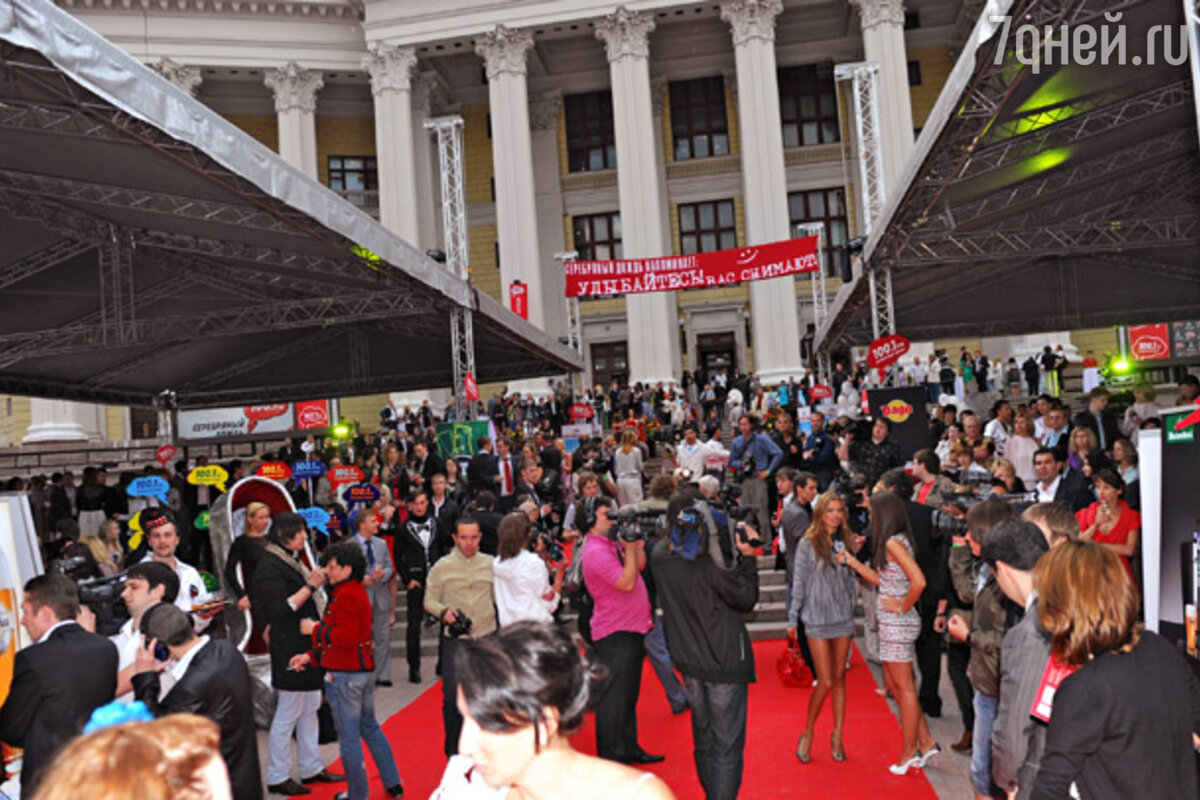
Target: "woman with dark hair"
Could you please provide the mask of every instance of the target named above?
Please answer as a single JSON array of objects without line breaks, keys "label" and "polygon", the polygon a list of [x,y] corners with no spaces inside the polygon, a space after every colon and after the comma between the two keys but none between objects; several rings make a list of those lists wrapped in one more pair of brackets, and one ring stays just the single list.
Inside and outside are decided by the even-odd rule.
[{"label": "woman with dark hair", "polygon": [[599,759],[572,749],[569,739],[581,726],[600,679],[601,670],[583,654],[582,643],[559,626],[549,623],[520,622],[501,629],[496,636],[465,642],[458,655],[457,670],[461,677],[457,703],[464,720],[459,746],[460,755],[452,758],[434,798],[442,800],[484,796],[487,786],[499,797],[569,797],[579,800],[673,800],[674,795],[660,778],[612,761]]},{"label": "woman with dark hair", "polygon": [[289,669],[304,670],[310,666],[318,666],[328,673],[325,688],[338,732],[339,750],[348,778],[347,800],[368,800],[369,790],[362,745],[365,741],[386,790],[393,797],[402,797],[403,790],[392,750],[375,717],[374,704],[374,660],[371,604],[362,581],[368,567],[364,550],[355,540],[349,539],[327,546],[320,560],[330,587],[330,599],[319,622],[306,617],[299,621],[300,633],[311,638],[311,648],[290,658]]},{"label": "woman with dark hair", "polygon": [[1076,513],[1080,526],[1080,538],[1103,545],[1119,557],[1129,576],[1133,580],[1132,557],[1137,552],[1141,521],[1140,513],[1130,508],[1122,498],[1126,484],[1115,470],[1107,467],[1099,470],[1091,476],[1098,500]]},{"label": "woman with dark hair", "polygon": [[797,635],[797,622],[802,622],[817,683],[808,703],[805,727],[795,753],[800,763],[808,764],[816,722],[826,698],[832,695],[834,723],[831,739],[832,758],[839,762],[846,760],[842,737],[845,714],[845,668],[854,630],[853,610],[855,598],[854,573],[838,560],[838,555],[853,549],[854,537],[847,522],[845,503],[839,495],[829,491],[818,498],[813,509],[813,520],[798,543],[793,571],[792,604],[789,610],[789,636]]},{"label": "woman with dark hair", "polygon": [[845,549],[838,556],[839,563],[847,564],[864,580],[879,587],[877,616],[879,628],[879,645],[885,683],[891,695],[896,698],[900,712],[902,743],[900,759],[888,769],[895,775],[905,775],[909,770],[922,768],[940,754],[941,748],[930,733],[918,699],[912,665],[915,657],[915,642],[920,632],[921,622],[915,606],[926,585],[926,579],[916,561],[910,523],[902,500],[894,492],[882,491],[870,496],[872,534],[874,547],[871,566],[864,565]]},{"label": "woman with dark hair", "polygon": [[[324,673],[319,669],[300,671],[289,669],[290,659],[308,650],[310,641],[301,631],[302,619],[319,620],[325,609],[325,599],[321,587],[325,581],[324,571],[308,562],[305,546],[308,534],[304,518],[287,511],[278,515],[264,537],[265,547],[258,565],[247,585],[254,608],[258,609],[269,631],[269,651],[271,662],[271,682],[279,697],[270,729],[267,780],[269,792],[291,795],[307,793],[303,784],[339,779],[326,772],[318,751],[318,717]],[[291,741],[294,733],[302,783],[291,779]]]},{"label": "woman with dark hair", "polygon": [[1058,664],[1074,670],[1055,691],[1046,742],[1032,793],[1033,800],[1057,800],[1071,796],[1086,798],[1195,798],[1198,792],[1193,745],[1200,727],[1200,683],[1173,645],[1137,624],[1139,596],[1110,549],[1090,542],[1066,541],[1044,554],[1034,572],[1038,595],[1038,621],[1052,639],[1052,655]]},{"label": "woman with dark hair", "polygon": [[565,569],[565,562],[557,564],[553,586],[550,581],[550,573],[544,557],[544,544],[538,539],[539,553],[529,550],[532,526],[525,512],[515,511],[503,517],[498,530],[498,556],[493,566],[493,588],[498,622],[501,627],[520,621],[551,622],[560,600]]}]

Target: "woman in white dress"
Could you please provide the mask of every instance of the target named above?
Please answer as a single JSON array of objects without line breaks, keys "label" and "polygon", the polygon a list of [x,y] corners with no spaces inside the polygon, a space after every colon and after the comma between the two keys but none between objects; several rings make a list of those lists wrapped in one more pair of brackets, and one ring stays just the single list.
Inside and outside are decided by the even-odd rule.
[{"label": "woman in white dress", "polygon": [[636,430],[627,427],[622,434],[621,445],[614,455],[614,468],[617,478],[617,497],[619,505],[623,507],[627,505],[639,502],[643,499],[642,472],[643,461]]}]

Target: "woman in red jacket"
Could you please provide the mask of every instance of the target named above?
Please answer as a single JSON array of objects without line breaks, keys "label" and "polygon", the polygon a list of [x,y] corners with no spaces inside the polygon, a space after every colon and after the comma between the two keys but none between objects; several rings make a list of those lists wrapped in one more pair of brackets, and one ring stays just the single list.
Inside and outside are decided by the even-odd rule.
[{"label": "woman in red jacket", "polygon": [[312,637],[313,649],[292,657],[289,668],[300,670],[312,664],[320,665],[327,673],[326,691],[338,732],[340,754],[347,776],[349,793],[337,796],[336,800],[368,800],[369,790],[361,743],[365,741],[387,790],[392,797],[403,797],[403,789],[392,750],[376,719],[374,709],[374,660],[372,640],[372,611],[365,587],[361,582],[366,570],[366,558],[360,545],[353,539],[329,546],[323,553],[321,562],[330,585],[330,598],[321,621],[306,619],[300,622],[301,633]]}]

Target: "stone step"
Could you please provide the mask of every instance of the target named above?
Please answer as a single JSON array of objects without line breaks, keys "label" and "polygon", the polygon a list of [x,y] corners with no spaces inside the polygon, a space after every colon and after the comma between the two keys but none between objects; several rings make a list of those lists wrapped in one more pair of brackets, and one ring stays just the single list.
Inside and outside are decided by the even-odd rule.
[{"label": "stone step", "polygon": [[760,599],[754,610],[742,616],[747,623],[756,622],[770,622],[786,624],[787,620],[787,608],[785,602],[781,601],[775,602],[765,602]]}]

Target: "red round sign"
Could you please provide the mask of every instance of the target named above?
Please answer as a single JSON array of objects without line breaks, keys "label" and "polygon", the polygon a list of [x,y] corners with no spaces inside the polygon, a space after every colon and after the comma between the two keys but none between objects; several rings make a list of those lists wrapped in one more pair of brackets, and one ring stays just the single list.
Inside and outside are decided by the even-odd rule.
[{"label": "red round sign", "polygon": [[286,481],[291,475],[291,469],[286,463],[277,461],[271,462],[264,462],[257,468],[256,473],[262,477],[281,482]]},{"label": "red round sign", "polygon": [[168,461],[169,461],[176,455],[177,449],[172,445],[164,445],[157,449],[156,454],[156,460],[165,468]]},{"label": "red round sign", "polygon": [[889,366],[899,360],[910,348],[910,341],[898,333],[875,340],[869,347],[868,354],[868,365],[873,368],[883,368]]},{"label": "red round sign", "polygon": [[826,385],[820,384],[814,384],[809,391],[809,395],[812,400],[822,400],[831,398],[834,396],[834,392],[832,388]]},{"label": "red round sign", "polygon": [[593,407],[588,403],[578,402],[569,407],[569,415],[571,419],[589,419],[593,417],[594,413]]},{"label": "red round sign", "polygon": [[360,469],[354,466],[339,466],[329,472],[331,484],[338,485],[348,483],[352,484],[361,482],[364,478],[363,474]]}]

